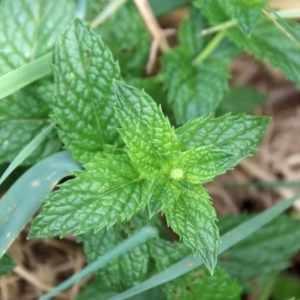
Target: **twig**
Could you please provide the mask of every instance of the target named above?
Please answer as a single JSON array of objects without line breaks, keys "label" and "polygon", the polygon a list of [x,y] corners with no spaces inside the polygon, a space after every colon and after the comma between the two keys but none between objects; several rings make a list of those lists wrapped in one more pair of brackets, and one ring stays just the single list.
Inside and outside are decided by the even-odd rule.
[{"label": "twig", "polygon": [[154,39],[157,43],[159,47],[162,52],[166,52],[170,47],[165,34],[163,30],[160,27],[149,5],[147,0],[134,0],[135,3],[149,31]]},{"label": "twig", "polygon": [[91,23],[91,27],[94,28],[98,26],[108,19],[111,15],[115,13],[127,0],[112,0],[105,8]]},{"label": "twig", "polygon": [[[202,36],[208,35],[223,30],[230,28],[231,28],[237,25],[237,21],[235,20],[230,20],[225,22],[209,28],[202,30],[201,33]],[[276,13],[270,12],[269,14],[275,17],[276,17],[276,15],[282,18],[300,18],[300,9],[293,9],[289,10],[285,10],[277,11]]]},{"label": "twig", "polygon": [[[146,74],[150,75],[153,71],[157,56],[157,51],[158,53],[159,46],[156,40],[153,40],[150,50],[147,64],[146,69]],[[174,34],[176,34],[176,29],[172,28],[166,28],[168,29],[164,29],[166,36],[170,36]]]}]

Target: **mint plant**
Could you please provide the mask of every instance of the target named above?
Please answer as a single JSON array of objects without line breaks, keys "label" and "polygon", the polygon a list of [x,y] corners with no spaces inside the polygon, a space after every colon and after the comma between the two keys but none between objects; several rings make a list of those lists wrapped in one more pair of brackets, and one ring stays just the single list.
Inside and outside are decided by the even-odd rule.
[{"label": "mint plant", "polygon": [[[295,29],[298,25],[291,22],[282,22],[284,31],[279,30],[273,12],[265,7],[267,1],[208,1],[196,0],[189,7],[189,17],[182,22],[179,31],[179,44],[161,55],[162,66],[157,75],[147,78],[141,78],[148,57],[151,40],[142,19],[133,3],[129,2],[120,7],[99,29],[92,30],[89,22],[77,18],[73,19],[75,8],[73,1],[45,3],[41,0],[28,1],[22,0],[22,11],[12,10],[12,17],[8,13],[13,1],[3,0],[2,5],[1,27],[16,31],[20,13],[26,22],[25,34],[12,39],[13,34],[2,33],[0,42],[7,45],[6,51],[14,55],[3,56],[3,74],[53,50],[52,78],[47,76],[0,101],[0,121],[3,125],[0,131],[0,137],[3,142],[0,151],[1,162],[10,162],[44,127],[56,123],[56,132],[46,138],[23,164],[30,165],[59,150],[62,145],[75,160],[83,166],[82,170],[74,164],[73,177],[59,185],[59,189],[44,198],[42,207],[31,228],[28,238],[51,238],[73,232],[83,245],[86,257],[90,264],[114,249],[126,238],[130,238],[137,230],[149,224],[159,230],[159,236],[140,245],[94,273],[96,280],[85,288],[79,298],[85,299],[100,291],[104,300],[113,297],[143,280],[157,271],[162,271],[190,254],[200,257],[206,268],[198,268],[166,285],[165,290],[167,299],[191,299],[195,297],[191,290],[204,299],[239,299],[241,292],[249,289],[245,282],[259,276],[264,279],[287,266],[287,261],[300,247],[296,242],[292,248],[288,238],[283,253],[276,252],[283,262],[267,272],[240,274],[240,269],[256,260],[252,257],[247,261],[237,259],[248,249],[246,241],[217,259],[220,252],[220,237],[216,214],[210,197],[205,188],[205,184],[234,167],[256,150],[263,134],[270,121],[268,117],[232,113],[223,108],[217,111],[229,87],[231,61],[244,50],[253,53],[259,60],[267,56],[272,66],[280,68],[288,77],[299,85],[298,53],[300,49]],[[297,221],[278,221],[270,231],[266,230],[248,242],[250,247],[257,247],[266,253],[262,265],[271,261],[268,257],[269,249],[260,248],[260,240],[271,242],[268,234],[290,223],[280,240],[285,240],[287,230],[296,229]],[[211,25],[217,25],[231,20],[230,25],[215,35],[202,37],[200,33]],[[179,237],[175,243],[166,240],[166,232],[172,229]],[[225,232],[233,227],[221,222],[220,231]],[[226,257],[235,260],[236,265],[221,261]],[[170,229],[166,229],[160,218],[163,214]],[[248,218],[242,216],[241,220],[229,219],[236,225]],[[114,4],[101,1],[101,9]],[[286,27],[292,31],[290,36],[285,36]],[[8,262],[1,260],[0,264],[10,267]],[[37,182],[26,180],[42,186],[42,180]],[[162,290],[155,290],[160,296]],[[155,1],[150,2],[154,8]]]}]

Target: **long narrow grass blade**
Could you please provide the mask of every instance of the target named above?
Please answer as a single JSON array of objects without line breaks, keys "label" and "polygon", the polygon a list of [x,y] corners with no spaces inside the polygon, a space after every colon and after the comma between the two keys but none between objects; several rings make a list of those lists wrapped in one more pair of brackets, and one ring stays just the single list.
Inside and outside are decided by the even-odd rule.
[{"label": "long narrow grass blade", "polygon": [[[221,237],[221,246],[219,250],[219,254],[222,253],[254,233],[288,208],[300,198],[300,194],[296,194],[295,196],[285,200],[246,222],[238,226]],[[174,264],[170,267],[147,280],[132,288],[109,299],[110,300],[120,300],[125,299],[172,280],[190,271],[203,264],[202,260],[198,257],[194,257],[193,255],[189,255],[189,256]]]},{"label": "long narrow grass blade", "polygon": [[44,139],[52,130],[55,127],[55,123],[52,123],[46,128],[28,144],[16,157],[11,163],[2,175],[0,179],[0,186],[6,178],[27,158],[40,144]]},{"label": "long narrow grass blade", "polygon": [[117,258],[136,246],[145,242],[149,239],[157,235],[157,230],[152,227],[144,227],[136,233],[120,244],[111,251],[100,257],[95,261],[87,266],[78,273],[75,274],[50,292],[39,298],[39,300],[46,300],[50,299],[74,284],[75,283],[80,280],[91,274],[97,270],[103,267],[113,260]]},{"label": "long narrow grass blade", "polygon": [[15,92],[27,85],[43,77],[51,72],[51,67],[50,67],[52,59],[52,53],[49,53],[29,63],[6,74],[0,77],[0,100]]},{"label": "long narrow grass blade", "polygon": [[77,162],[76,163],[67,151],[62,152],[56,153],[38,163],[31,168],[20,177],[6,193],[0,201],[0,259],[6,251],[11,243],[17,236],[33,215],[42,203],[41,200],[50,192],[60,179],[69,174],[73,170],[82,168]]}]

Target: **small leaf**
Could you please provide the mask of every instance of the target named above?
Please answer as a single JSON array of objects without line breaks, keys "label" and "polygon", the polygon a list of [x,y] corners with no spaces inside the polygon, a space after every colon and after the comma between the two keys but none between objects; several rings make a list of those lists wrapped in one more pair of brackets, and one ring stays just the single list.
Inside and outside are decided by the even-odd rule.
[{"label": "small leaf", "polygon": [[[147,271],[149,256],[147,244],[143,244],[134,248],[119,258],[111,262],[104,268],[97,271],[95,275],[99,283],[101,283],[101,287],[107,290],[118,291],[123,291],[129,288],[144,279]],[[103,229],[97,233],[89,232],[79,237],[82,243],[83,241],[84,251],[89,263],[93,262],[99,257],[109,252],[117,246],[127,236],[121,228],[131,225],[123,224],[118,224],[107,230]]]},{"label": "small leaf", "polygon": [[[228,37],[235,43],[246,50],[248,52],[254,54],[257,59],[262,60],[266,58],[268,59],[270,63],[274,68],[278,68],[283,71],[288,78],[296,83],[299,88],[300,86],[300,43],[296,43],[289,38],[286,34],[282,32],[271,22],[267,20],[262,20],[255,28],[252,32],[251,36],[247,36],[238,29],[234,29],[228,30]],[[286,22],[292,30],[292,32],[299,32],[300,28],[300,25],[292,21]]]},{"label": "small leaf", "polygon": [[213,207],[209,196],[202,186],[192,186],[181,194],[180,198],[171,205],[164,209],[168,224],[180,237],[185,244],[192,249],[195,253],[199,254],[207,268],[213,273],[217,260],[218,249],[219,245],[219,234],[218,229],[215,223],[217,219],[215,211]]},{"label": "small leaf", "polygon": [[183,176],[189,183],[196,184],[203,183],[211,180],[218,175],[224,173],[227,168],[228,170],[228,164],[232,159],[232,155],[228,153],[217,150],[209,146],[205,147],[201,147],[188,150],[180,155],[178,159],[178,163],[177,167],[182,168],[183,172]]},{"label": "small leaf", "polygon": [[169,102],[173,105],[175,117],[178,124],[183,124],[192,119],[202,116],[207,116],[215,111],[223,97],[223,93],[227,89],[228,85],[227,81],[230,75],[227,64],[219,60],[209,61],[200,64],[196,66],[192,65],[192,58],[188,56],[186,50],[182,48],[177,48],[164,54],[162,59],[163,65],[164,83],[168,90],[168,96]]},{"label": "small leaf", "polygon": [[[219,261],[220,266],[226,269],[231,276],[237,279],[244,287],[248,291],[254,287],[250,283],[254,281],[263,284],[274,275],[287,268],[290,264],[290,257],[296,253],[300,248],[299,220],[294,219],[290,217],[280,216],[268,224],[259,231],[255,233],[250,237],[246,239],[221,255]],[[220,232],[226,232],[241,223],[254,217],[250,215],[238,215],[236,216],[227,216],[219,221]]]},{"label": "small leaf", "polygon": [[149,181],[144,183],[148,185],[147,189],[149,194],[148,205],[148,206],[150,218],[157,213],[161,211],[164,207],[164,206],[169,205],[175,200],[178,195],[178,191],[176,194],[176,188],[171,185],[168,178],[163,175],[164,176],[159,176]]},{"label": "small leaf", "polygon": [[128,1],[101,26],[99,32],[102,39],[109,47],[112,52],[114,57],[120,63],[122,74],[129,74],[135,76],[140,76],[146,68],[149,50],[151,46],[151,38],[145,26],[144,22],[134,4]]},{"label": "small leaf", "polygon": [[244,34],[250,34],[252,29],[253,29],[259,20],[262,14],[262,10],[265,5],[270,1],[268,0],[209,0],[210,1],[202,0],[195,0],[194,2],[203,12],[208,18],[212,24],[216,24],[231,20],[232,19],[237,19],[239,27],[240,27]]},{"label": "small leaf", "polygon": [[263,104],[267,101],[267,95],[263,94],[256,90],[250,87],[242,86],[233,86],[225,95],[217,111],[217,115],[222,115],[230,112],[231,114],[248,113],[253,113],[254,109]]},{"label": "small leaf", "polygon": [[[166,284],[164,289],[169,299],[205,299],[209,300],[214,299],[226,300],[233,299],[240,299],[241,288],[225,271],[218,267],[216,268],[213,276],[208,272],[206,268],[200,267]],[[172,243],[159,239],[152,241],[152,245],[151,252],[156,262],[157,267],[160,272],[166,269],[171,265],[174,264],[188,255],[190,251],[183,243]]]},{"label": "small leaf", "polygon": [[177,279],[166,285],[165,291],[167,294],[168,300],[175,300],[179,299],[184,300],[195,300],[193,299],[210,300],[212,299],[217,300],[237,300],[241,299],[241,292],[242,290],[235,280],[231,278],[229,274],[224,270],[218,267],[216,267],[214,274],[212,277],[207,269],[202,267],[192,271],[185,275]]},{"label": "small leaf", "polygon": [[93,229],[97,231],[104,227],[110,227],[118,221],[129,219],[137,212],[145,206],[147,198],[142,188],[142,182],[138,174],[132,166],[127,155],[108,155],[104,158],[101,153],[94,157],[82,172],[74,172],[77,177],[63,184],[60,190],[51,194],[45,199],[46,203],[44,204],[31,229],[29,236],[31,238],[52,237],[59,234],[62,236],[71,231],[75,230],[78,235]]},{"label": "small leaf", "polygon": [[229,153],[234,154],[230,163],[226,167],[231,168],[240,162],[243,158],[251,155],[255,151],[257,146],[260,141],[261,137],[267,126],[270,120],[268,117],[261,117],[241,115],[233,116],[228,114],[218,118],[207,117],[209,118],[199,118],[190,122],[176,130],[176,133],[185,151],[186,150],[195,147],[210,145],[214,148]]},{"label": "small leaf", "polygon": [[145,92],[141,92],[133,87],[126,85],[122,83],[116,82],[116,94],[120,104],[117,113],[119,119],[122,127],[120,131],[122,137],[129,149],[128,152],[133,164],[144,177],[152,179],[156,173],[160,173],[162,166],[170,157],[178,154],[180,150],[180,145],[173,129],[170,125],[168,120],[163,114],[161,110],[151,98]]},{"label": "small leaf", "polygon": [[54,78],[55,82],[56,100],[53,106],[53,117],[59,125],[58,130],[61,139],[75,159],[82,163],[86,163],[99,151],[103,150],[104,144],[120,145],[120,140],[119,135],[116,129],[119,125],[113,107],[117,105],[112,82],[114,78],[119,79],[120,77],[118,64],[114,61],[110,51],[103,43],[99,37],[90,29],[88,24],[80,20],[74,20],[59,38],[56,45],[55,52]]},{"label": "small leaf", "polygon": [[0,262],[0,277],[8,273],[13,270],[16,266],[16,264],[14,260],[7,254],[3,254],[5,255],[1,257]]},{"label": "small leaf", "polygon": [[156,239],[151,241],[151,254],[155,260],[158,271],[162,271],[169,267],[171,265],[177,262],[188,255],[191,251],[190,250],[185,244],[181,242],[171,243],[168,241],[161,239]]},{"label": "small leaf", "polygon": [[230,75],[229,68],[230,61],[238,52],[231,42],[224,40],[219,45],[210,55],[207,59],[199,64],[191,64],[195,57],[208,46],[212,38],[211,36],[200,36],[201,29],[207,28],[208,23],[199,10],[191,7],[189,18],[184,21],[180,27],[179,32],[180,45],[164,54],[162,58],[162,71],[164,78],[164,84],[168,89],[168,101],[173,106],[176,122],[178,124],[183,124],[192,119],[202,116],[207,116],[215,111],[223,97],[223,93],[228,87],[228,79]]}]

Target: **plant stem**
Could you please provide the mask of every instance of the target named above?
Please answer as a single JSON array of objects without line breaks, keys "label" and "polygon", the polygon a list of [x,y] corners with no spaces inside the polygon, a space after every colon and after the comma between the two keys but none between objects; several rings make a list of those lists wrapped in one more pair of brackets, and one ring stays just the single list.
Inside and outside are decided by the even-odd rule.
[{"label": "plant stem", "polygon": [[224,29],[223,31],[221,31],[214,37],[203,51],[193,60],[192,64],[195,65],[196,65],[204,61],[215,49],[218,46],[225,36],[226,32]]},{"label": "plant stem", "polygon": [[112,0],[105,8],[91,23],[91,27],[94,28],[98,26],[108,19],[111,15],[115,13],[127,0]]},{"label": "plant stem", "polygon": [[[202,30],[201,33],[202,36],[208,35],[213,33],[221,31],[226,29],[231,28],[237,25],[237,21],[234,19],[233,19],[209,28]],[[283,18],[299,18],[300,16],[300,9],[292,9],[290,10],[285,10],[277,11],[276,13],[272,12],[268,13],[271,15],[275,17],[277,16]]]}]

